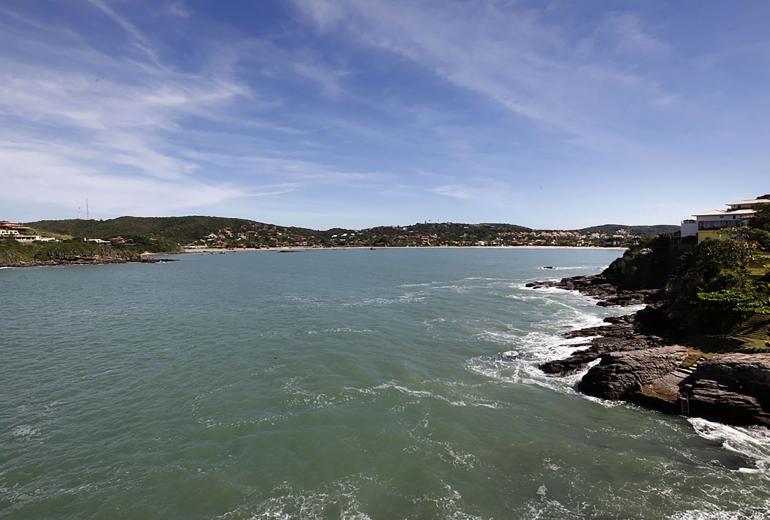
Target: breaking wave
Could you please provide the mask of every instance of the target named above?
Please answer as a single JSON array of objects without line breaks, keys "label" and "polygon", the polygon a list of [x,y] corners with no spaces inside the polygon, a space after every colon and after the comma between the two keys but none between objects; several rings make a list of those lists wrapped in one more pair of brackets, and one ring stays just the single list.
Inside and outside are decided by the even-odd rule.
[{"label": "breaking wave", "polygon": [[738,471],[748,473],[761,473],[770,477],[770,429],[759,426],[743,427],[731,426],[698,418],[690,418],[688,420],[697,434],[707,440],[720,443],[722,447],[732,452],[737,453],[751,460],[757,465],[753,468],[741,467]]}]

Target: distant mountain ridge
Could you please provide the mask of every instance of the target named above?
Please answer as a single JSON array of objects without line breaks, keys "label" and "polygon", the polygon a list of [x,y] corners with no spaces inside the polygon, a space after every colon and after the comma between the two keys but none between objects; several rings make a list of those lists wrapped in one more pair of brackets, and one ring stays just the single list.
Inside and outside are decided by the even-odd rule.
[{"label": "distant mountain ridge", "polygon": [[351,246],[374,247],[405,246],[482,246],[519,245],[628,246],[638,242],[639,237],[676,231],[679,227],[666,225],[646,226],[632,226],[609,224],[574,230],[537,230],[513,224],[497,223],[472,224],[447,222],[439,223],[424,222],[406,226],[382,226],[360,229],[335,228],[324,230],[274,225],[245,219],[203,216],[161,217],[140,217],[124,216],[113,219],[99,220],[69,219],[65,220],[44,220],[26,223],[31,227],[42,231],[75,237],[108,240],[120,237],[133,244],[144,244],[152,250],[176,250],[181,245],[196,245],[200,247],[318,247]]}]

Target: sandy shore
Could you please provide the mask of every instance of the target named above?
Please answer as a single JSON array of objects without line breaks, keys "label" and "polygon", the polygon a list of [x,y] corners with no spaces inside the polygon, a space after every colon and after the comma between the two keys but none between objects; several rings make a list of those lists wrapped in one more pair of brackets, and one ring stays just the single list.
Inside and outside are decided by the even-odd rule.
[{"label": "sandy shore", "polygon": [[185,254],[192,254],[196,253],[203,254],[237,252],[275,252],[277,251],[294,252],[333,250],[358,250],[401,249],[487,249],[491,250],[508,249],[545,249],[549,250],[566,249],[589,250],[611,250],[624,251],[628,248],[621,247],[577,246],[539,246],[534,245],[530,246],[379,246],[345,246],[323,247],[282,247],[260,248],[187,248],[181,252]]}]

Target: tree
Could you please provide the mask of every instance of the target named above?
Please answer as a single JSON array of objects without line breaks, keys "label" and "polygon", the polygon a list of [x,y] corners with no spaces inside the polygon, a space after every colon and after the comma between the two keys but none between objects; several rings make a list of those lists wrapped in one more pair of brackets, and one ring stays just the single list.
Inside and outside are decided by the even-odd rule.
[{"label": "tree", "polygon": [[697,296],[699,312],[703,314],[702,318],[712,323],[720,323],[720,332],[723,333],[755,314],[770,314],[770,298],[757,292],[753,285],[745,284],[741,287],[735,287],[709,292],[699,292]]},{"label": "tree", "polygon": [[761,207],[756,213],[752,219],[750,224],[752,228],[761,229],[770,232],[770,207]]}]

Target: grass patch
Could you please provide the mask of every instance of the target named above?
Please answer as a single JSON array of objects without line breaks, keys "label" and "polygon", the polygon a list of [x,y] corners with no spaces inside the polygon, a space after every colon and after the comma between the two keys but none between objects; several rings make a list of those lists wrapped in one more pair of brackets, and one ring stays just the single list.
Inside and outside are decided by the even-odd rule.
[{"label": "grass patch", "polygon": [[699,352],[697,353],[689,354],[682,362],[680,365],[681,368],[689,368],[696,364],[703,355]]}]

